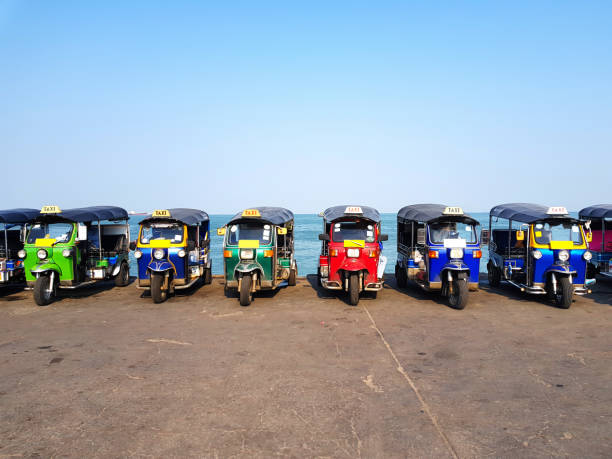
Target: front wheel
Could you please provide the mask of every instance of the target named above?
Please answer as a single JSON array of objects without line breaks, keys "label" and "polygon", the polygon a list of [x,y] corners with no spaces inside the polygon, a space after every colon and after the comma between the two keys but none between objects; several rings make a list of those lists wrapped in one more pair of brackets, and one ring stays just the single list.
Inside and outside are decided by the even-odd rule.
[{"label": "front wheel", "polygon": [[351,273],[349,279],[349,303],[354,306],[358,304],[359,300],[359,277],[358,273]]},{"label": "front wheel", "polygon": [[155,304],[156,303],[160,303],[164,302],[167,298],[167,290],[163,288],[163,285],[165,277],[163,274],[151,274],[151,296]]},{"label": "front wheel", "polygon": [[50,304],[54,300],[55,296],[55,285],[51,285],[51,280],[49,275],[40,275],[35,282],[33,293],[36,304],[40,306],[44,306]]},{"label": "front wheel", "polygon": [[249,275],[243,275],[240,288],[240,302],[241,306],[249,306],[251,303],[251,293],[252,281],[252,277],[249,273]]},{"label": "front wheel", "polygon": [[116,277],[115,280],[115,285],[119,287],[123,287],[128,285],[129,281],[129,268],[127,263],[123,262],[122,261],[119,272]]},{"label": "front wheel", "polygon": [[466,281],[461,279],[454,279],[450,286],[452,291],[450,292],[448,297],[450,306],[454,308],[459,310],[464,309],[467,304],[468,300],[468,285]]},{"label": "front wheel", "polygon": [[573,286],[570,281],[569,277],[565,276],[561,277],[557,285],[557,291],[555,297],[555,302],[557,306],[563,309],[568,309],[571,305],[573,297]]}]

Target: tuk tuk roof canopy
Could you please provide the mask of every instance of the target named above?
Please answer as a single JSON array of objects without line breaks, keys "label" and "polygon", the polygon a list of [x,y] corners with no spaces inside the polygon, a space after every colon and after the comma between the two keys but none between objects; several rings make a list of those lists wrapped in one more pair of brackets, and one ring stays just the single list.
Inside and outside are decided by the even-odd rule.
[{"label": "tuk tuk roof canopy", "polygon": [[587,207],[579,211],[579,217],[583,219],[594,219],[612,218],[612,204],[600,204]]},{"label": "tuk tuk roof canopy", "polygon": [[207,213],[198,209],[182,208],[172,208],[166,210],[171,214],[167,217],[154,216],[154,213],[149,214],[140,222],[142,223],[151,220],[172,220],[177,221],[189,226],[198,224],[209,221],[209,217]]},{"label": "tuk tuk roof canopy", "polygon": [[122,208],[113,206],[91,206],[93,207],[76,208],[63,210],[55,213],[45,213],[39,212],[31,219],[48,219],[65,220],[75,222],[84,222],[103,221],[108,220],[112,221],[117,220],[128,220],[128,214],[126,210]]},{"label": "tuk tuk roof canopy", "polygon": [[469,222],[474,225],[479,225],[479,222],[475,219],[467,214],[463,213],[460,208],[451,208],[453,209],[457,209],[457,213],[444,212],[450,207],[442,204],[416,204],[403,207],[398,212],[397,217],[398,221],[416,221],[428,223],[437,220],[459,221],[468,223]]},{"label": "tuk tuk roof canopy", "polygon": [[0,223],[11,224],[25,223],[35,218],[39,215],[39,210],[35,209],[21,208],[14,209],[0,210]]},{"label": "tuk tuk roof canopy", "polygon": [[529,224],[542,220],[560,219],[575,220],[575,219],[567,214],[562,215],[558,213],[551,213],[550,209],[564,209],[562,208],[551,208],[537,204],[525,203],[509,203],[507,204],[503,204],[493,207],[490,212],[490,216],[500,217],[506,219]]},{"label": "tuk tuk roof canopy", "polygon": [[[228,223],[228,225],[239,220],[245,220],[264,221],[276,225],[282,225],[294,220],[294,215],[290,210],[280,207],[251,207],[240,212],[233,216]],[[257,210],[260,216],[251,216],[245,215],[245,210]]]},{"label": "tuk tuk roof canopy", "polygon": [[[373,221],[373,222],[378,223],[382,220],[379,213],[376,209],[366,206],[341,205],[328,208],[321,215],[326,222],[332,222],[341,218],[355,216]],[[361,213],[357,211],[361,209]]]}]

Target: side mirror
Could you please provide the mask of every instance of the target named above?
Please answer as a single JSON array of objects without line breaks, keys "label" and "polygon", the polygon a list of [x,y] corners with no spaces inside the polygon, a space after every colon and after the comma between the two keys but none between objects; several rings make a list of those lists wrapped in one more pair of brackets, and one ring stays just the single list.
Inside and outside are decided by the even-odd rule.
[{"label": "side mirror", "polygon": [[27,228],[25,225],[21,228],[20,233],[20,241],[21,243],[25,243],[26,240]]},{"label": "side mirror", "polygon": [[426,243],[426,229],[424,228],[418,228],[417,231],[417,244],[420,245],[425,245]]},{"label": "side mirror", "polygon": [[277,234],[280,235],[286,235],[287,233],[287,228],[281,227],[277,227]]},{"label": "side mirror", "polygon": [[187,247],[188,251],[192,251],[195,250],[196,246],[196,245],[195,241],[189,240],[187,244]]},{"label": "side mirror", "polygon": [[226,228],[224,227],[219,227],[221,228],[217,228],[217,235],[220,236],[224,236],[226,232]]},{"label": "side mirror", "polygon": [[136,249],[136,241],[131,241],[129,244],[129,248],[131,251],[135,251]]},{"label": "side mirror", "polygon": [[480,237],[480,241],[481,245],[488,245],[490,241],[490,230],[488,229],[482,229],[481,232]]},{"label": "side mirror", "polygon": [[586,233],[586,241],[589,243],[591,243],[593,238],[592,236],[592,232],[590,231]]},{"label": "side mirror", "polygon": [[328,234],[322,233],[323,234],[319,234],[319,240],[324,241],[330,242],[330,238]]},{"label": "side mirror", "polygon": [[388,239],[388,235],[386,234],[379,234],[378,240],[382,242],[383,241],[387,241]]},{"label": "side mirror", "polygon": [[524,233],[525,232],[521,230],[517,230],[516,233],[516,237],[517,241],[523,241],[525,237]]}]

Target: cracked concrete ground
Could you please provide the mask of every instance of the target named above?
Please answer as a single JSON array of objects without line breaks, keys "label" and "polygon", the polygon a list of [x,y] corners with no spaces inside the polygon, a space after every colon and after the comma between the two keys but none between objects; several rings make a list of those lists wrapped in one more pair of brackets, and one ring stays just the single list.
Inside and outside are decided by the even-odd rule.
[{"label": "cracked concrete ground", "polygon": [[34,304],[28,291],[0,291],[0,457],[196,456],[201,457],[511,457],[558,456],[607,457],[612,456],[612,282],[599,282],[593,295],[576,299],[570,310],[560,310],[539,299],[523,295],[509,287],[489,290],[485,280],[464,311],[451,310],[439,297],[411,288],[399,291],[391,277],[377,299],[363,298],[357,307],[348,306],[343,297],[318,289],[312,276],[273,294],[257,295],[249,308],[240,307],[236,298],[225,298],[221,279],[156,306],[133,287],[86,289],[42,309]]}]

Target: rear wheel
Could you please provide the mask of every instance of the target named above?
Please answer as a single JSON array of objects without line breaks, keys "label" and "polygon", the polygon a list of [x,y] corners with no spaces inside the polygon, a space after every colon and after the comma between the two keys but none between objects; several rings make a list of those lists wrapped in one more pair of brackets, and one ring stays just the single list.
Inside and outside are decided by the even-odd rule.
[{"label": "rear wheel", "polygon": [[573,286],[570,281],[569,277],[563,276],[557,283],[557,291],[555,295],[555,302],[557,306],[563,309],[567,309],[571,306],[573,297]]},{"label": "rear wheel", "polygon": [[204,285],[208,285],[212,283],[212,268],[205,268],[204,273]]},{"label": "rear wheel", "polygon": [[151,274],[151,296],[155,304],[156,303],[160,303],[164,302],[167,298],[167,290],[163,288],[163,285],[165,276],[162,274]]},{"label": "rear wheel", "polygon": [[358,304],[359,300],[359,277],[358,273],[351,273],[349,279],[349,303],[354,306]]},{"label": "rear wheel", "polygon": [[249,306],[251,302],[252,275],[248,274],[243,276],[242,278],[240,290],[240,302],[241,306]]},{"label": "rear wheel", "polygon": [[127,264],[128,263],[122,262],[120,268],[119,272],[115,278],[115,285],[119,287],[127,286],[129,282],[129,268]]},{"label": "rear wheel", "polygon": [[51,279],[49,275],[40,275],[35,282],[33,293],[36,304],[40,306],[44,306],[50,304],[54,300],[55,296],[55,286],[51,284]]},{"label": "rear wheel", "polygon": [[288,285],[291,286],[295,286],[297,282],[297,269],[291,269],[290,272],[288,280]]},{"label": "rear wheel", "polygon": [[495,288],[499,286],[500,284],[501,279],[501,275],[500,270],[491,263],[489,262],[487,265],[488,277],[488,281],[490,286]]},{"label": "rear wheel", "polygon": [[403,288],[405,288],[407,284],[407,277],[404,269],[402,268],[397,264],[396,263],[395,270],[395,274],[396,280],[398,287]]},{"label": "rear wheel", "polygon": [[468,285],[466,281],[462,279],[454,279],[451,284],[452,292],[450,292],[448,297],[450,306],[456,309],[464,309],[467,304],[468,300]]}]

